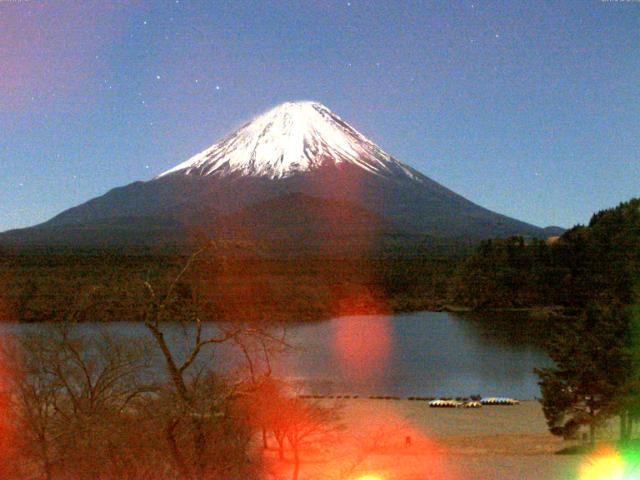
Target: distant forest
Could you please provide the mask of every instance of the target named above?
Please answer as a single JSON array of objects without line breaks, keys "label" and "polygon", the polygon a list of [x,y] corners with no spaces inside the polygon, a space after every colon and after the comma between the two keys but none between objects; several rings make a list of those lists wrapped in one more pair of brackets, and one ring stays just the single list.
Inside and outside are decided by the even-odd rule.
[{"label": "distant forest", "polygon": [[[367,258],[324,258],[266,259],[236,252],[206,251],[199,256],[179,283],[180,294],[186,298],[196,295],[206,298],[209,320],[243,320],[302,322],[318,320],[337,315],[442,309],[447,295],[448,281],[460,260],[457,256],[427,254],[409,257]],[[104,251],[78,254],[74,253],[3,255],[0,266],[0,288],[6,316],[24,322],[49,321],[140,321],[135,306],[146,294],[144,283],[167,286],[178,274],[189,260],[189,255],[135,255]]]},{"label": "distant forest", "polygon": [[600,211],[593,216],[587,226],[576,226],[554,240],[526,242],[520,237],[483,242],[473,254],[460,263],[449,286],[450,301],[476,309],[509,308],[522,308],[540,306],[559,306],[571,309],[581,309],[589,302],[630,304],[632,299],[634,285],[640,277],[640,199],[636,198],[621,204],[615,208]]},{"label": "distant forest", "polygon": [[[587,226],[576,226],[554,240],[532,240],[519,237],[484,241],[478,246],[435,250],[426,248],[355,258],[304,257],[275,259],[252,254],[246,246],[208,249],[197,257],[179,283],[181,295],[186,296],[206,295],[210,319],[277,321],[312,321],[336,315],[455,309],[523,309],[557,307],[570,311],[580,309],[595,298],[606,303],[613,298],[624,304],[630,303],[634,281],[638,277],[640,253],[640,199],[635,199],[595,214]],[[0,252],[0,316],[25,322],[44,321],[138,321],[136,306],[138,297],[145,295],[144,283],[162,284],[171,282],[189,261],[190,254],[109,251],[77,252]]]}]

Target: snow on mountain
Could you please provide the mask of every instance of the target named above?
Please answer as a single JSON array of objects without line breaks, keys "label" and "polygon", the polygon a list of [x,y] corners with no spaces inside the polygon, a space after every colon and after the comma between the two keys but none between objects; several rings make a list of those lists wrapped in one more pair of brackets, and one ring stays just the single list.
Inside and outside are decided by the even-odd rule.
[{"label": "snow on mountain", "polygon": [[234,174],[282,179],[298,173],[314,170],[328,163],[339,164],[345,162],[353,164],[373,174],[384,177],[402,176],[421,181],[421,177],[409,167],[393,158],[322,104],[314,102],[286,102],[264,113],[209,148],[158,176],[158,178],[174,174],[205,176],[226,176]]},{"label": "snow on mountain", "polygon": [[283,103],[259,116],[206,150],[151,180],[117,187],[100,196],[64,211],[41,225],[0,235],[0,241],[38,245],[177,244],[187,241],[192,231],[207,232],[214,237],[222,232],[258,239],[286,252],[327,247],[329,241],[335,241],[337,251],[354,253],[354,244],[366,250],[374,243],[393,247],[404,242],[430,242],[434,239],[459,239],[472,240],[520,235],[542,238],[549,236],[543,229],[490,211],[470,201],[390,156],[323,105],[312,102]]}]

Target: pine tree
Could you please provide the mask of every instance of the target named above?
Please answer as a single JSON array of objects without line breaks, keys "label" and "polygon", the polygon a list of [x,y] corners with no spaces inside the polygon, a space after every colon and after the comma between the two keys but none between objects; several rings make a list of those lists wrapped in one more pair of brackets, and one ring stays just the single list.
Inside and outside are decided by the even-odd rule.
[{"label": "pine tree", "polygon": [[568,436],[581,426],[588,426],[590,443],[594,444],[596,428],[604,420],[619,413],[621,394],[628,384],[629,372],[629,362],[628,347],[630,335],[628,314],[620,304],[590,304],[576,320],[556,322],[557,330],[548,344],[548,352],[555,365],[554,367],[535,370],[539,377],[542,396],[541,403],[551,432],[558,435]]}]

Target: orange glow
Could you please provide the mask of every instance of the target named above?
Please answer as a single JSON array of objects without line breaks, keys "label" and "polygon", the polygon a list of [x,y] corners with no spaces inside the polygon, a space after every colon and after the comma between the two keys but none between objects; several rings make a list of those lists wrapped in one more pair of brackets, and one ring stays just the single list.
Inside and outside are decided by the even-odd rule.
[{"label": "orange glow", "polygon": [[623,480],[625,477],[625,465],[623,460],[617,451],[610,447],[604,447],[598,451],[581,466],[579,476],[579,480]]},{"label": "orange glow", "polygon": [[[347,413],[348,432],[342,435],[339,441],[329,447],[330,455],[323,455],[310,447],[303,451],[302,456],[303,460],[301,468],[306,478],[345,478],[349,480],[386,480],[392,478],[454,480],[466,478],[459,468],[448,460],[448,452],[445,446],[429,438],[421,428],[415,428],[401,415],[397,414],[381,402],[375,405],[368,402],[357,405]],[[285,461],[277,461],[277,453],[274,447],[264,453],[270,461],[272,473],[283,478],[290,477],[292,468],[291,453],[287,450],[285,454]],[[408,447],[405,442],[406,437],[411,437],[411,443]],[[345,477],[345,471],[355,469],[350,475]]]},{"label": "orange glow", "polygon": [[[9,361],[5,354],[5,347],[8,347],[8,337],[5,332],[1,339],[2,347],[0,350],[0,478],[10,478],[9,474],[12,470],[13,452],[16,442],[16,430],[11,420],[11,399],[10,395],[11,385],[10,379],[15,373],[16,364]],[[0,278],[0,322],[4,323],[15,321],[15,317],[13,304],[8,298],[8,291],[9,279],[6,275]]]},{"label": "orange glow", "polygon": [[11,470],[10,464],[12,460],[12,447],[14,444],[14,430],[11,423],[9,414],[10,409],[9,386],[7,380],[11,373],[7,367],[8,364],[0,354],[0,478],[9,478],[9,474]]},{"label": "orange glow", "polygon": [[386,367],[391,347],[391,326],[387,318],[373,320],[366,317],[345,317],[334,323],[334,349],[346,377],[359,380],[368,379],[380,376]]},{"label": "orange glow", "polygon": [[[447,447],[431,438],[423,426],[414,425],[412,421],[405,413],[398,411],[398,407],[394,402],[382,401],[352,403],[345,419],[349,425],[349,429],[359,447],[368,452],[376,452],[369,458],[371,462],[362,474],[354,475],[354,480],[384,480],[388,478],[430,478],[444,480],[456,480],[463,477],[459,476],[454,465],[449,462]],[[410,444],[406,443],[406,438],[410,438]]]}]

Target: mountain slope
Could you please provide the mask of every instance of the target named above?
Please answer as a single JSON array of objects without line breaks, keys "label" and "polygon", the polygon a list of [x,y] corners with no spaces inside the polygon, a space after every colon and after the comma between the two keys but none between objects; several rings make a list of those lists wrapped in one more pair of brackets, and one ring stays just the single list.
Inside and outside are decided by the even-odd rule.
[{"label": "mountain slope", "polygon": [[282,179],[296,174],[313,171],[331,163],[336,164],[346,163],[355,165],[372,174],[385,177],[403,176],[418,179],[410,168],[394,159],[324,106],[313,102],[287,102],[261,115],[209,148],[162,174],[158,178],[173,174],[205,176],[228,176],[234,174]]},{"label": "mountain slope", "polygon": [[[277,239],[290,242],[292,246],[341,244],[350,236],[365,238],[368,245],[383,242],[387,236],[402,235],[408,238],[476,239],[514,235],[546,237],[544,229],[489,211],[473,203],[392,157],[324,106],[313,102],[284,103],[263,114],[197,155],[147,182],[138,182],[111,190],[106,194],[64,212],[36,227],[0,234],[0,241],[14,243],[46,243],[49,234],[59,244],[78,242],[79,230],[85,243],[102,243],[110,237],[115,242],[135,243],[144,237],[146,243],[179,242],[194,231],[214,236],[232,230],[231,225],[245,225],[241,230],[248,238]],[[118,225],[118,236],[109,232],[110,225]],[[145,238],[145,231],[154,232]]]}]

